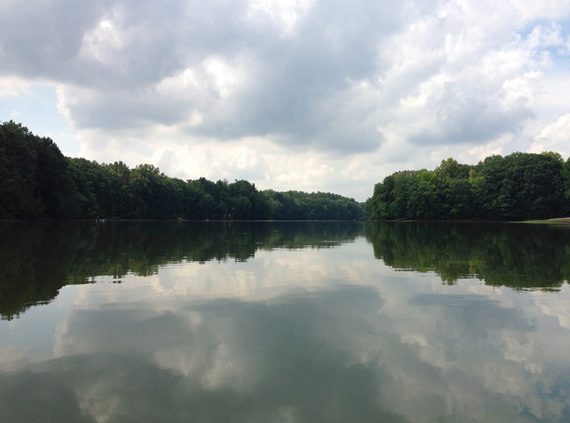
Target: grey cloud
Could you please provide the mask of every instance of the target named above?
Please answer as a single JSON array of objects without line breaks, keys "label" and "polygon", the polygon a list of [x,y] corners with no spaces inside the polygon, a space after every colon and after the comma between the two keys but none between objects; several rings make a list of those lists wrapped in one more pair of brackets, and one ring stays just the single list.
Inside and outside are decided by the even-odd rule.
[{"label": "grey cloud", "polygon": [[77,56],[81,47],[84,33],[100,20],[109,4],[107,1],[100,2],[65,0],[44,1],[34,0],[23,2],[7,0],[0,3],[0,72],[4,74],[15,74],[27,77],[46,78],[64,81],[75,80],[80,70],[77,66]]},{"label": "grey cloud", "polygon": [[[53,80],[68,85],[65,94],[69,113],[77,128],[95,128],[107,131],[132,128],[142,122],[184,126],[189,113],[198,112],[204,116],[204,122],[198,126],[187,127],[187,132],[219,139],[263,135],[285,145],[313,146],[320,149],[342,151],[367,151],[375,149],[383,139],[373,118],[375,99],[353,97],[349,91],[354,84],[374,78],[379,69],[379,48],[384,38],[396,30],[401,22],[399,5],[389,1],[371,2],[316,2],[291,35],[284,37],[280,29],[268,19],[248,17],[248,1],[201,2],[197,1],[138,2],[121,2],[110,0],[97,3],[54,0],[23,7],[16,1],[4,2],[0,22],[5,29],[0,36],[0,73]],[[211,93],[190,92],[184,101],[166,97],[156,92],[155,84],[190,67],[199,67],[205,58],[216,56],[230,61],[241,55],[246,57],[251,68],[249,78],[232,98],[223,101]],[[113,23],[122,44],[114,51],[110,63],[102,63],[80,54],[84,39],[104,18]]]},{"label": "grey cloud", "polygon": [[308,16],[303,19],[292,39],[277,39],[255,52],[263,67],[260,79],[254,79],[237,101],[240,113],[226,115],[205,125],[201,130],[214,136],[257,135],[275,135],[278,140],[287,145],[311,144],[324,149],[355,151],[369,151],[375,149],[383,139],[376,128],[377,122],[369,121],[376,113],[378,99],[365,96],[355,96],[350,92],[352,85],[361,81],[370,82],[380,70],[379,52],[383,39],[394,31],[399,25],[399,6],[385,2],[317,2]]},{"label": "grey cloud", "polygon": [[[161,2],[104,0],[98,2],[61,0],[20,2],[7,0],[0,5],[0,24],[3,29],[0,33],[0,73],[20,75],[33,78],[44,78],[88,88],[96,88],[110,95],[117,88],[130,88],[133,94],[137,94],[136,89],[158,81],[184,67],[188,63],[211,54],[225,54],[242,41],[241,34],[244,28],[240,18],[245,9],[245,1],[221,2],[205,5],[199,1],[187,1],[171,0]],[[109,20],[118,32],[120,44],[110,63],[101,63],[80,54],[86,37],[102,20]]]},{"label": "grey cloud", "polygon": [[[464,49],[473,49],[473,58],[447,62],[444,46],[448,36],[461,30],[466,21],[457,7],[445,18],[435,17],[434,13],[448,4],[442,0],[419,2],[316,0],[288,35],[279,24],[262,12],[250,14],[250,2],[246,0],[226,0],[211,2],[196,0],[135,1],[103,0],[97,2],[61,0],[5,0],[0,5],[0,74],[52,81],[63,85],[62,95],[70,118],[76,129],[94,129],[117,138],[142,126],[166,125],[180,129],[181,138],[197,140],[205,137],[220,141],[259,135],[293,149],[314,149],[344,154],[371,152],[383,143],[385,135],[379,130],[395,123],[399,128],[396,142],[435,145],[488,142],[504,134],[518,134],[527,120],[533,117],[532,108],[524,102],[503,107],[496,95],[503,81],[498,76],[495,86],[479,86],[479,56],[510,40],[510,28],[501,29],[498,41],[487,37],[470,39],[467,32]],[[449,83],[429,101],[423,115],[432,120],[410,134],[405,129],[415,117],[407,115],[405,122],[398,121],[398,105],[402,98],[415,95],[421,83],[438,73],[459,74],[466,68],[475,69],[470,81]],[[245,74],[226,99],[215,91],[204,62],[215,57]],[[106,60],[99,60],[83,51],[89,38],[104,19],[111,23],[119,39],[114,47],[101,42],[100,49]],[[421,46],[404,45],[413,56],[416,47],[421,57],[392,57],[400,43],[410,43],[408,38],[394,41],[393,37],[405,33],[413,23],[425,17],[427,40],[416,40]],[[195,74],[195,85],[175,87],[173,91],[163,92],[156,86],[167,78],[174,78],[190,68]],[[193,122],[191,116],[198,116],[199,123]]]},{"label": "grey cloud", "polygon": [[158,124],[171,125],[181,121],[185,115],[185,111],[177,102],[158,96],[151,92],[142,90],[135,92],[122,89],[110,93],[105,91],[72,89],[66,96],[66,106],[70,111],[76,125],[85,129],[97,129],[103,126],[109,131],[135,128],[139,130],[146,125]]},{"label": "grey cloud", "polygon": [[[430,109],[435,110],[434,128],[427,128],[420,132],[412,135],[409,140],[413,143],[428,145],[441,144],[474,143],[492,140],[506,133],[517,134],[520,130],[524,122],[534,116],[532,109],[522,100],[508,107],[502,106],[495,93],[484,91],[485,87],[469,86],[462,86],[460,82],[446,84],[441,97],[430,102]],[[497,90],[501,87],[497,86]]]}]

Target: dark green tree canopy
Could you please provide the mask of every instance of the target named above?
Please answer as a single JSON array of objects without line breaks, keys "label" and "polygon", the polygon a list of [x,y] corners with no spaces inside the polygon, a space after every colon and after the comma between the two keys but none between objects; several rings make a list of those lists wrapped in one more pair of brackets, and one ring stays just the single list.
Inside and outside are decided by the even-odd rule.
[{"label": "dark green tree canopy", "polygon": [[175,219],[179,218],[193,220],[263,220],[267,219],[326,220],[356,220],[365,218],[363,206],[352,199],[329,193],[318,193],[259,191],[254,184],[244,180],[212,182],[204,178],[186,181],[166,176],[157,168],[148,164],[143,164],[131,169],[123,163],[102,164],[80,158],[65,158],[51,139],[36,136],[20,124],[6,122],[0,126],[0,219],[69,218]]},{"label": "dark green tree canopy", "polygon": [[570,214],[570,158],[565,163],[558,153],[547,152],[540,154],[514,153],[504,157],[497,155],[488,157],[474,166],[462,164],[451,158],[445,160],[433,171],[426,170],[397,172],[385,178],[382,183],[376,184],[372,198],[367,202],[368,212],[372,219],[463,219],[516,220],[556,217]]}]

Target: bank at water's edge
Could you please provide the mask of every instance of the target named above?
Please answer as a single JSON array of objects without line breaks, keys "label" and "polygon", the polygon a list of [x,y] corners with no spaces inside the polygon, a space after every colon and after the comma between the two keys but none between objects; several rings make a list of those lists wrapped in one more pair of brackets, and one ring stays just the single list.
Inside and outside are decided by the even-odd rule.
[{"label": "bank at water's edge", "polygon": [[558,218],[544,219],[528,220],[517,223],[538,224],[543,224],[564,225],[570,225],[570,217],[562,217]]}]

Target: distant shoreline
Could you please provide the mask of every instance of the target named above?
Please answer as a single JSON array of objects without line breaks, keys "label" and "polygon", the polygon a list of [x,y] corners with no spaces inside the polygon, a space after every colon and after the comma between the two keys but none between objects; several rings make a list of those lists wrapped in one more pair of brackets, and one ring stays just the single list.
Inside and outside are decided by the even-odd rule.
[{"label": "distant shoreline", "polygon": [[39,218],[37,219],[0,219],[0,223],[5,222],[70,222],[87,222],[105,224],[105,223],[126,222],[161,222],[216,223],[241,223],[246,222],[259,223],[263,222],[274,223],[287,222],[291,223],[316,222],[370,222],[366,220],[354,220],[332,219],[293,219],[289,220],[267,219],[225,219],[207,219],[197,220],[177,218],[161,219],[132,218],[134,219],[120,218],[97,219],[91,218],[79,218],[81,219],[65,218],[58,219],[52,218]]},{"label": "distant shoreline", "polygon": [[0,219],[0,223],[52,223],[56,222],[61,223],[68,222],[99,223],[97,224],[134,222],[135,223],[152,222],[169,222],[192,223],[315,223],[324,222],[377,223],[465,223],[488,224],[521,224],[570,225],[570,217],[524,220],[519,221],[507,220],[448,219],[397,219],[375,220],[354,220],[332,219],[290,219],[286,220],[272,219],[209,219],[196,220],[179,218],[161,219],[157,219],[135,218],[131,219],[123,218],[107,218],[103,219],[85,218],[76,219],[70,218],[57,219],[53,218],[23,219]]},{"label": "distant shoreline", "polygon": [[513,222],[515,223],[536,224],[557,225],[570,225],[570,217],[561,217],[561,218],[539,219],[533,220],[529,220],[518,222]]}]

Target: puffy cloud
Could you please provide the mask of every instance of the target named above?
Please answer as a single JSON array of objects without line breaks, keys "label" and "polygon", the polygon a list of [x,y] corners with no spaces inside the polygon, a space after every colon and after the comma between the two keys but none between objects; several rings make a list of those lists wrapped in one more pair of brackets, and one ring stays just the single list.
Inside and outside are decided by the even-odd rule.
[{"label": "puffy cloud", "polygon": [[[262,186],[281,185],[273,169],[289,161],[286,156],[298,156],[300,165],[285,169],[283,179],[290,180],[289,188],[332,189],[364,199],[377,179],[396,169],[434,166],[449,154],[473,163],[487,154],[528,149],[542,129],[568,111],[568,101],[551,94],[544,96],[544,89],[565,78],[570,45],[566,22],[570,12],[567,1],[521,2],[438,0],[423,2],[289,0],[285,1],[249,0],[211,2],[172,0],[166,2],[105,0],[98,2],[58,0],[21,2],[6,0],[0,6],[0,95],[14,95],[34,79],[57,87],[59,108],[74,129],[82,153],[92,158],[138,162],[141,150],[175,176],[195,175],[202,166],[193,167],[196,150],[209,150],[213,156],[241,156],[254,145],[249,162],[256,163],[256,171],[241,173],[230,165],[220,177],[249,177]],[[310,165],[327,171],[321,178],[297,170]],[[168,160],[168,155],[189,160]]]},{"label": "puffy cloud", "polygon": [[560,153],[565,158],[570,157],[570,114],[565,114],[553,122],[545,126],[539,133],[531,147],[532,151],[538,152],[545,151],[555,151]]}]

